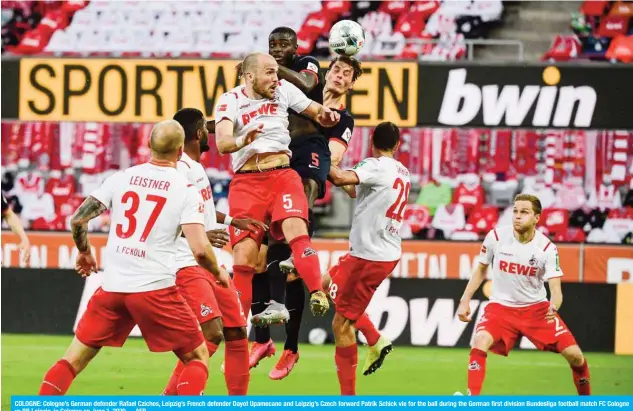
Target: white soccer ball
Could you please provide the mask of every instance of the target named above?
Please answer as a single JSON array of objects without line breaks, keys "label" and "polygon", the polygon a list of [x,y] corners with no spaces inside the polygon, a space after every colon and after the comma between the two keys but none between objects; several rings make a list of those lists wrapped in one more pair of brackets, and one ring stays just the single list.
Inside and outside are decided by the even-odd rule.
[{"label": "white soccer ball", "polygon": [[315,328],[310,331],[308,337],[310,344],[317,345],[323,345],[325,342],[327,338],[327,331],[321,328]]},{"label": "white soccer ball", "polygon": [[358,53],[365,43],[365,34],[363,28],[356,22],[349,20],[342,20],[335,24],[331,29],[329,35],[329,44],[331,49],[339,55],[352,56]]}]

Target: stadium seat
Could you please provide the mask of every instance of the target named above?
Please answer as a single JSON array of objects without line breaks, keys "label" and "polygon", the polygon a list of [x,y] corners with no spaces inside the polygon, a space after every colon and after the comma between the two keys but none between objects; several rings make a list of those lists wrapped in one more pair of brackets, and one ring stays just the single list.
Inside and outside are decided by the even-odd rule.
[{"label": "stadium seat", "polygon": [[543,57],[542,60],[565,61],[571,60],[577,58],[581,51],[582,45],[579,39],[574,35],[557,35],[550,48]]},{"label": "stadium seat", "polygon": [[629,36],[619,36],[613,39],[605,55],[605,58],[611,61],[618,61],[624,63],[629,63],[629,64],[633,62],[633,35]]},{"label": "stadium seat", "polygon": [[605,12],[609,4],[609,1],[601,0],[584,0],[581,7],[581,11],[584,15],[589,16],[602,16]]}]

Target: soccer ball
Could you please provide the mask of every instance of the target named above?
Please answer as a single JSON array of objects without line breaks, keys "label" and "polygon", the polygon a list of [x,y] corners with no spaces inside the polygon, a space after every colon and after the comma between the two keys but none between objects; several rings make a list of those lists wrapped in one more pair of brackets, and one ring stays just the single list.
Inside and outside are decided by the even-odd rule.
[{"label": "soccer ball", "polygon": [[329,35],[329,44],[331,49],[339,55],[352,56],[358,53],[365,43],[365,34],[363,28],[356,22],[349,20],[342,20],[335,24],[331,29]]}]

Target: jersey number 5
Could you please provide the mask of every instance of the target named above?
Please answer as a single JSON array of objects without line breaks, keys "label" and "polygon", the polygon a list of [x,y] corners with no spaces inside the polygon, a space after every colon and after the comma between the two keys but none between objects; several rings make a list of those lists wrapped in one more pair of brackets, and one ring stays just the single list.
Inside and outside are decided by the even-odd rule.
[{"label": "jersey number 5", "polygon": [[[137,220],[135,216],[140,204],[140,198],[136,192],[128,191],[122,197],[121,202],[126,205],[131,202],[130,208],[124,212],[124,215],[128,221],[126,230],[125,231],[122,224],[117,224],[116,229],[116,233],[119,238],[126,239],[131,237],[135,233],[137,226]],[[145,242],[153,227],[159,215],[166,203],[166,199],[167,198],[149,194],[146,197],[146,201],[154,202],[155,205],[145,226],[140,238],[140,242]]]},{"label": "jersey number 5", "polygon": [[398,196],[396,200],[390,207],[387,211],[386,217],[401,222],[403,219],[404,210],[407,203],[410,190],[411,186],[409,182],[405,184],[402,179],[399,178],[395,180],[393,187],[394,189],[398,190]]}]

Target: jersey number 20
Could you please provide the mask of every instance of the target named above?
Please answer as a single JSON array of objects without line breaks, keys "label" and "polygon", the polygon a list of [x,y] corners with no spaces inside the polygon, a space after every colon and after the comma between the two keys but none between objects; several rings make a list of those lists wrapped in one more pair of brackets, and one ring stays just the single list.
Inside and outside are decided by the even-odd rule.
[{"label": "jersey number 20", "polygon": [[403,219],[404,210],[407,203],[410,190],[411,186],[409,182],[405,184],[401,178],[397,178],[394,183],[393,188],[398,190],[398,196],[396,200],[390,207],[387,211],[386,217],[401,222]]},{"label": "jersey number 20", "polygon": [[[122,224],[117,224],[116,229],[116,233],[119,238],[126,239],[131,237],[135,233],[137,226],[137,220],[135,216],[140,204],[140,197],[136,192],[128,191],[121,197],[121,202],[126,205],[131,202],[130,208],[124,212],[124,215],[128,221],[127,228],[125,231]],[[145,226],[140,238],[140,242],[145,242],[166,202],[167,198],[149,194],[146,197],[146,201],[154,202],[155,205]]]}]

